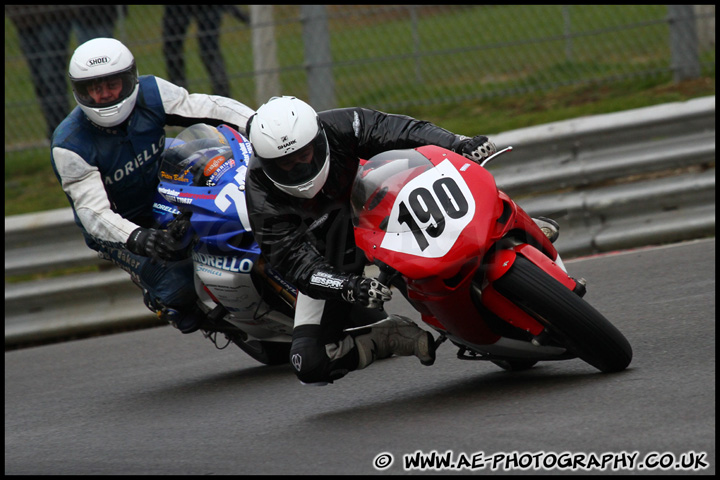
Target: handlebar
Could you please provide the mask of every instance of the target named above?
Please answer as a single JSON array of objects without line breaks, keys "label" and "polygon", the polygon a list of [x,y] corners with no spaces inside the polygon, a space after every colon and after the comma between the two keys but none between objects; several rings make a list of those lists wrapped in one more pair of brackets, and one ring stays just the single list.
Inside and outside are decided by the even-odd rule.
[{"label": "handlebar", "polygon": [[379,282],[388,287],[389,287],[395,276],[398,272],[394,269],[388,265],[378,260],[373,263],[379,268],[380,272],[377,278]]}]

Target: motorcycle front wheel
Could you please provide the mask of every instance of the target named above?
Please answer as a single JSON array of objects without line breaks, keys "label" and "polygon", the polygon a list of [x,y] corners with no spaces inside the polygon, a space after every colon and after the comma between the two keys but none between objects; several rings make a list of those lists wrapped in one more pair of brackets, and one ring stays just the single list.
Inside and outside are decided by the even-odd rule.
[{"label": "motorcycle front wheel", "polygon": [[573,352],[581,359],[605,373],[615,372],[623,370],[630,364],[632,357],[632,348],[623,334],[600,313],[579,296],[561,284],[530,261],[518,254],[513,265],[506,274],[494,282],[495,289],[501,294],[544,325],[550,336]]}]

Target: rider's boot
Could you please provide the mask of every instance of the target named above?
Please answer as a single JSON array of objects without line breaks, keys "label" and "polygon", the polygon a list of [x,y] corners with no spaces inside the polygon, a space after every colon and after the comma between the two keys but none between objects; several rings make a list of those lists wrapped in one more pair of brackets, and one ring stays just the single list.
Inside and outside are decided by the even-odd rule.
[{"label": "rider's boot", "polygon": [[345,330],[352,335],[358,350],[359,358],[358,369],[365,368],[377,359],[387,358],[392,355],[405,356],[417,356],[423,365],[432,365],[435,360],[435,343],[432,335],[407,318],[397,315],[390,315],[388,318],[368,326],[349,329]]},{"label": "rider's boot", "polygon": [[559,236],[559,224],[553,220],[549,218],[540,216],[541,217],[533,218],[533,220],[546,236],[552,244],[555,242]]},{"label": "rider's boot", "polygon": [[158,318],[166,321],[179,330],[184,334],[188,334],[197,331],[200,327],[201,322],[204,317],[204,314],[196,304],[194,306],[186,310],[181,310],[165,307],[157,312]]}]

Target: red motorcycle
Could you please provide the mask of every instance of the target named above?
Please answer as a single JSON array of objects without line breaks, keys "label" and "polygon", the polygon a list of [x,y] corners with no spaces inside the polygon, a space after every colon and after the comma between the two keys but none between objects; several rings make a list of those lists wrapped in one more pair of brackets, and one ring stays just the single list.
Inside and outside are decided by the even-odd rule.
[{"label": "red motorcycle", "polygon": [[[398,288],[421,315],[423,321],[439,333],[438,344],[447,339],[459,347],[458,358],[488,360],[507,370],[529,369],[539,361],[579,358],[605,373],[625,370],[632,358],[632,348],[621,332],[582,298],[585,292],[585,282],[569,276],[553,245],[529,216],[507,195],[498,189],[491,173],[483,166],[441,147],[425,146],[414,149],[389,151],[370,158],[360,166],[352,189],[352,207],[356,243],[370,261],[380,268],[380,281]],[[512,149],[508,147],[491,158]]]}]

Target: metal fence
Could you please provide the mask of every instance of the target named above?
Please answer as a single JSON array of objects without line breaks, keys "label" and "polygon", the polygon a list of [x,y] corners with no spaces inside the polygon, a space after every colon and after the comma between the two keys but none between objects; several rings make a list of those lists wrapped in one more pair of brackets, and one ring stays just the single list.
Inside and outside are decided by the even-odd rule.
[{"label": "metal fence", "polygon": [[319,110],[339,106],[358,105],[396,111],[408,106],[447,103],[546,90],[568,85],[658,78],[681,80],[715,72],[715,7],[674,5],[465,5],[316,5],[184,6],[156,5],[6,6],[5,29],[5,151],[44,145],[55,124],[64,118],[74,104],[66,78],[67,64],[74,48],[89,37],[113,35],[133,50],[141,74],[153,74],[185,86],[192,92],[217,93],[231,96],[255,108],[275,94],[291,94],[304,98]]}]

